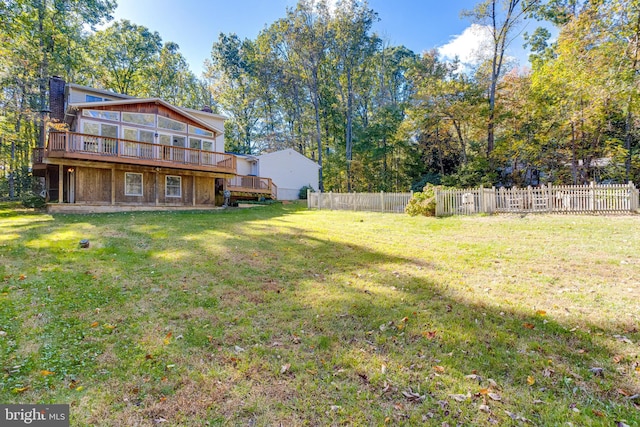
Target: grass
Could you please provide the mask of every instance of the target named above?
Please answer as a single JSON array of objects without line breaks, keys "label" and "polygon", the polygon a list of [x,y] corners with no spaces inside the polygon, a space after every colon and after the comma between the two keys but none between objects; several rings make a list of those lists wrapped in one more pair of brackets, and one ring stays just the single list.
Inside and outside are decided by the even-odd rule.
[{"label": "grass", "polygon": [[[4,204],[0,206],[0,403],[70,403],[72,425],[339,425],[495,425],[607,425],[640,423],[640,279],[640,218],[633,216],[503,216],[432,219],[377,213],[310,211],[296,204],[224,211],[50,216]],[[79,240],[90,239],[90,248],[79,248]]]}]

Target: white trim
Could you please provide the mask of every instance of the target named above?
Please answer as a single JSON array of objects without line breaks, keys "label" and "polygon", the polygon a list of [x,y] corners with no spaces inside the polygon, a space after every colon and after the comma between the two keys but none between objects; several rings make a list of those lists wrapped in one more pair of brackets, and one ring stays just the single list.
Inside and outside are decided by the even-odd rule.
[{"label": "white trim", "polygon": [[[125,186],[124,190],[125,196],[131,196],[140,197],[144,195],[144,194],[143,173],[129,172],[125,172],[124,186]],[[127,176],[130,175],[139,175],[140,177],[140,194],[137,194],[127,193]]]},{"label": "white trim", "polygon": [[[181,198],[182,196],[182,178],[181,176],[171,175],[166,175],[165,178],[165,197],[168,198]],[[177,195],[169,195],[167,189],[168,191],[168,184],[167,182],[168,178],[178,178],[180,183],[179,186],[179,194]]]}]

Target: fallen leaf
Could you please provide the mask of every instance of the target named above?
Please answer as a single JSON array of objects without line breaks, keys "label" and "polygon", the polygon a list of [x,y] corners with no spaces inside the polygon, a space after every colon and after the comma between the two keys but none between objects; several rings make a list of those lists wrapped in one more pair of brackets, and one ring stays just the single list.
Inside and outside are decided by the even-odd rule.
[{"label": "fallen leaf", "polygon": [[425,331],[427,332],[422,332],[422,336],[430,340],[434,339],[436,337],[437,331]]},{"label": "fallen leaf", "polygon": [[291,365],[288,363],[286,364],[281,366],[280,374],[283,374],[290,370]]},{"label": "fallen leaf", "polygon": [[529,329],[534,329],[535,327],[535,325],[531,323],[523,323],[523,327]]},{"label": "fallen leaf", "polygon": [[484,404],[482,404],[478,406],[478,408],[479,410],[486,413],[490,413],[491,411],[489,406]]},{"label": "fallen leaf", "polygon": [[620,388],[616,390],[618,393],[626,397],[630,396],[630,393],[623,389],[620,389]]},{"label": "fallen leaf", "polygon": [[589,369],[590,372],[594,374],[594,376],[597,376],[604,377],[604,369],[599,367],[593,367]]},{"label": "fallen leaf", "polygon": [[501,396],[496,393],[488,393],[489,398],[490,398],[495,401],[501,401]]},{"label": "fallen leaf", "polygon": [[31,388],[29,386],[25,386],[25,387],[18,388],[14,388],[12,391],[17,394],[23,393]]},{"label": "fallen leaf", "polygon": [[94,322],[90,325],[92,328],[98,327],[96,326],[99,326],[99,322],[96,321]]},{"label": "fallen leaf", "polygon": [[480,388],[479,394],[482,395],[487,395],[489,393],[489,389],[487,388],[482,388],[481,390]]},{"label": "fallen leaf", "polygon": [[110,324],[104,324],[103,327],[104,328],[108,330],[112,330],[117,326]]},{"label": "fallen leaf", "polygon": [[604,413],[598,410],[594,409],[592,411],[594,415],[600,417],[604,417]]},{"label": "fallen leaf", "polygon": [[463,394],[450,394],[449,397],[459,402],[462,402],[466,400],[468,396]]},{"label": "fallen leaf", "polygon": [[407,399],[408,400],[412,402],[418,402],[423,400],[426,399],[426,395],[420,395],[419,393],[413,392],[411,388],[407,391],[403,391],[402,393]]},{"label": "fallen leaf", "polygon": [[536,315],[543,317],[546,316],[546,311],[544,310],[537,310],[536,313]]},{"label": "fallen leaf", "polygon": [[622,355],[615,355],[613,358],[614,363],[618,364],[624,360],[624,356]]},{"label": "fallen leaf", "polygon": [[616,427],[630,427],[629,425],[621,421],[616,421],[615,424]]},{"label": "fallen leaf", "polygon": [[439,373],[443,373],[445,372],[445,368],[443,366],[437,365],[432,367],[434,371],[438,372]]},{"label": "fallen leaf", "polygon": [[482,377],[476,374],[469,374],[471,375],[466,375],[465,378],[468,379],[472,380],[476,380],[480,382],[482,379]]},{"label": "fallen leaf", "polygon": [[19,280],[22,281],[26,279],[26,276],[23,274],[22,274],[19,276]]},{"label": "fallen leaf", "polygon": [[530,386],[535,384],[535,378],[531,376],[528,376],[527,378],[527,382]]},{"label": "fallen leaf", "polygon": [[41,370],[40,373],[43,376],[48,376],[53,375],[56,373],[48,370]]}]

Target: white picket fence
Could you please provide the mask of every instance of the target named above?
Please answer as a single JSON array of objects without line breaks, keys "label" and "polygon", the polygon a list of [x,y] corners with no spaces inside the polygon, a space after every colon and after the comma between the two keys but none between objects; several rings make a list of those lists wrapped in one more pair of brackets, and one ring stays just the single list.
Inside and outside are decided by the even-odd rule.
[{"label": "white picket fence", "polygon": [[404,213],[407,205],[414,192],[402,193],[355,193],[311,192],[309,191],[307,195],[307,204],[308,208],[339,210],[366,211],[396,213]]},{"label": "white picket fence", "polygon": [[603,185],[592,184],[581,186],[554,186],[550,185],[540,187],[487,189],[483,188],[469,189],[436,189],[436,216],[461,215],[480,213],[600,213],[633,212],[639,208],[639,191],[631,182],[626,185],[613,184]]}]

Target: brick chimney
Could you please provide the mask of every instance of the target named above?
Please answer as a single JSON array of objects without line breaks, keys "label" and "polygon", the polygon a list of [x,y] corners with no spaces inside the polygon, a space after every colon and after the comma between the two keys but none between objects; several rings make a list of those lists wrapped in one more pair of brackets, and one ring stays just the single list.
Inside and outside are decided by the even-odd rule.
[{"label": "brick chimney", "polygon": [[54,76],[49,79],[49,99],[50,119],[53,121],[63,122],[65,114],[65,87],[66,83],[65,80],[57,76]]}]

